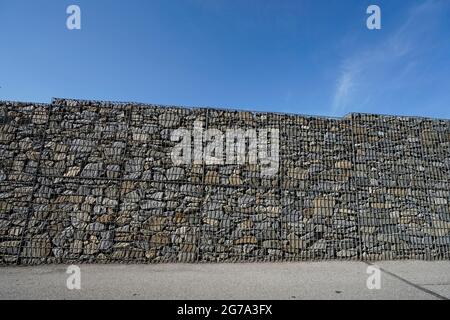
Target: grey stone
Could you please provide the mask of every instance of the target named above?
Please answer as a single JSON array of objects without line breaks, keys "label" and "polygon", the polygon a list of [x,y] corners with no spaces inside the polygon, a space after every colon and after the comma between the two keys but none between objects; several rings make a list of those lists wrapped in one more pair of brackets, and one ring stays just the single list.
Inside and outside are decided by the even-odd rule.
[{"label": "grey stone", "polygon": [[175,167],[167,170],[166,173],[167,180],[183,180],[185,176],[185,171],[183,168]]},{"label": "grey stone", "polygon": [[313,250],[325,250],[327,247],[327,242],[323,239],[321,239],[319,240],[312,245],[311,248]]},{"label": "grey stone", "polygon": [[86,228],[86,232],[87,231],[99,232],[105,230],[105,225],[101,223],[95,222],[94,223],[90,223]]},{"label": "grey stone", "polygon": [[263,248],[272,249],[280,249],[282,247],[282,243],[280,241],[276,240],[266,240],[265,242],[264,240],[262,244]]},{"label": "grey stone", "polygon": [[23,256],[29,258],[45,258],[49,256],[52,251],[52,247],[50,237],[46,234],[39,235],[33,236],[31,240],[27,241],[23,249]]},{"label": "grey stone", "polygon": [[244,195],[238,199],[238,206],[242,208],[246,208],[250,207],[254,205],[256,200],[254,196],[246,195]]},{"label": "grey stone", "polygon": [[177,114],[173,113],[165,112],[167,113],[162,113],[159,117],[159,124],[163,127],[169,128],[173,128],[178,126],[180,122],[180,118]]},{"label": "grey stone", "polygon": [[19,251],[20,247],[20,241],[5,241],[0,243],[0,253],[4,255],[17,255]]},{"label": "grey stone", "polygon": [[166,205],[163,201],[149,200],[144,200],[140,202],[140,205],[141,209],[145,210],[152,209],[164,208]]},{"label": "grey stone", "polygon": [[342,250],[338,252],[337,253],[337,257],[342,258],[348,258],[357,256],[357,252],[358,253],[356,249],[345,249],[347,250]]},{"label": "grey stone", "polygon": [[81,177],[88,178],[95,178],[99,177],[103,168],[103,164],[101,163],[90,163],[85,166],[80,175]]},{"label": "grey stone", "polygon": [[350,249],[354,248],[356,245],[357,244],[357,240],[355,239],[344,239],[339,242],[339,248],[343,250]]},{"label": "grey stone", "polygon": [[120,170],[121,170],[119,165],[108,165],[106,168],[106,174],[108,178],[115,179],[120,177]]},{"label": "grey stone", "polygon": [[450,236],[446,236],[448,237],[436,237],[436,239],[434,241],[435,244],[441,246],[446,246],[450,245]]}]

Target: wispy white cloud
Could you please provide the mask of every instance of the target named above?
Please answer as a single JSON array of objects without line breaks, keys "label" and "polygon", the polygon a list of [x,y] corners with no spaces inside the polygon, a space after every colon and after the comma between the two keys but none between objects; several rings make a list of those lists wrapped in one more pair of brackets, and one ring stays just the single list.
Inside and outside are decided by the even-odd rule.
[{"label": "wispy white cloud", "polygon": [[411,75],[416,67],[418,59],[431,48],[425,43],[430,41],[429,36],[436,27],[435,23],[440,9],[444,6],[444,2],[439,0],[427,0],[418,5],[411,8],[405,20],[401,25],[387,36],[385,40],[356,51],[342,60],[340,65],[333,92],[331,114],[336,115],[341,115],[358,106],[371,101],[371,97],[408,81],[415,81]]},{"label": "wispy white cloud", "polygon": [[353,89],[355,85],[355,80],[357,76],[358,71],[354,68],[348,68],[342,71],[342,73],[338,79],[337,82],[336,90],[333,101],[333,115],[338,113],[342,107],[346,105]]}]

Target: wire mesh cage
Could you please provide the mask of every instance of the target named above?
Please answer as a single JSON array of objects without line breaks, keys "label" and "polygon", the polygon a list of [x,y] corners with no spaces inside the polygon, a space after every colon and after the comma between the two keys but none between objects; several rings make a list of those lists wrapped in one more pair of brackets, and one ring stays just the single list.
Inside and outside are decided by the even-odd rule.
[{"label": "wire mesh cage", "polygon": [[10,102],[0,102],[0,264],[83,263],[255,262],[338,259],[347,260],[413,259],[450,259],[450,120],[354,114],[339,119],[309,116],[202,108],[185,108],[112,102],[54,99],[51,105]]}]

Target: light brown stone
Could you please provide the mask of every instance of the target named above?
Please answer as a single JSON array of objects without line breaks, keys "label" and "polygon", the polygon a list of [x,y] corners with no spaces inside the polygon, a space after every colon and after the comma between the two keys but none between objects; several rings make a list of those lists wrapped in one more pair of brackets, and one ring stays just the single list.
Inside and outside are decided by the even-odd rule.
[{"label": "light brown stone", "polygon": [[167,219],[166,217],[157,216],[153,216],[146,220],[146,221],[144,224],[144,228],[151,231],[161,231],[164,229]]},{"label": "light brown stone", "polygon": [[352,169],[353,165],[351,161],[345,160],[341,161],[339,161],[335,163],[335,168],[338,169]]},{"label": "light brown stone", "polygon": [[237,185],[242,185],[242,183],[243,183],[241,178],[238,174],[234,174],[230,176],[229,180],[229,184],[236,186]]},{"label": "light brown stone", "polygon": [[219,184],[220,182],[219,174],[215,171],[208,171],[205,176],[205,183],[208,184]]},{"label": "light brown stone", "polygon": [[257,240],[255,236],[245,236],[243,237],[234,241],[235,245],[252,244],[257,244]]},{"label": "light brown stone", "polygon": [[325,216],[329,216],[333,215],[335,204],[336,206],[336,200],[332,197],[318,197],[314,199],[314,214],[316,215]]},{"label": "light brown stone", "polygon": [[156,246],[162,246],[170,244],[171,242],[170,234],[162,232],[158,233],[151,237],[150,244]]}]

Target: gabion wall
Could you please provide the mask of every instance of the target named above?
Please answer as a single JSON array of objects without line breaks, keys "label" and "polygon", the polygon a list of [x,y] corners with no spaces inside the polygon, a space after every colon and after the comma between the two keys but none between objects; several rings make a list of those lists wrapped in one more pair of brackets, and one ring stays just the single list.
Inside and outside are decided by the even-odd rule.
[{"label": "gabion wall", "polygon": [[[450,121],[419,118],[353,114],[341,119],[210,109],[190,109],[134,104],[55,99],[50,105],[0,101],[0,264],[79,263],[135,262],[139,263],[182,262],[288,261],[332,259],[374,260],[387,259],[450,259]],[[191,128],[200,119],[206,128],[225,129],[279,128],[279,174],[269,178],[261,175],[261,164],[229,165],[186,164],[174,166],[170,154],[176,143],[169,138],[174,129]]]}]

